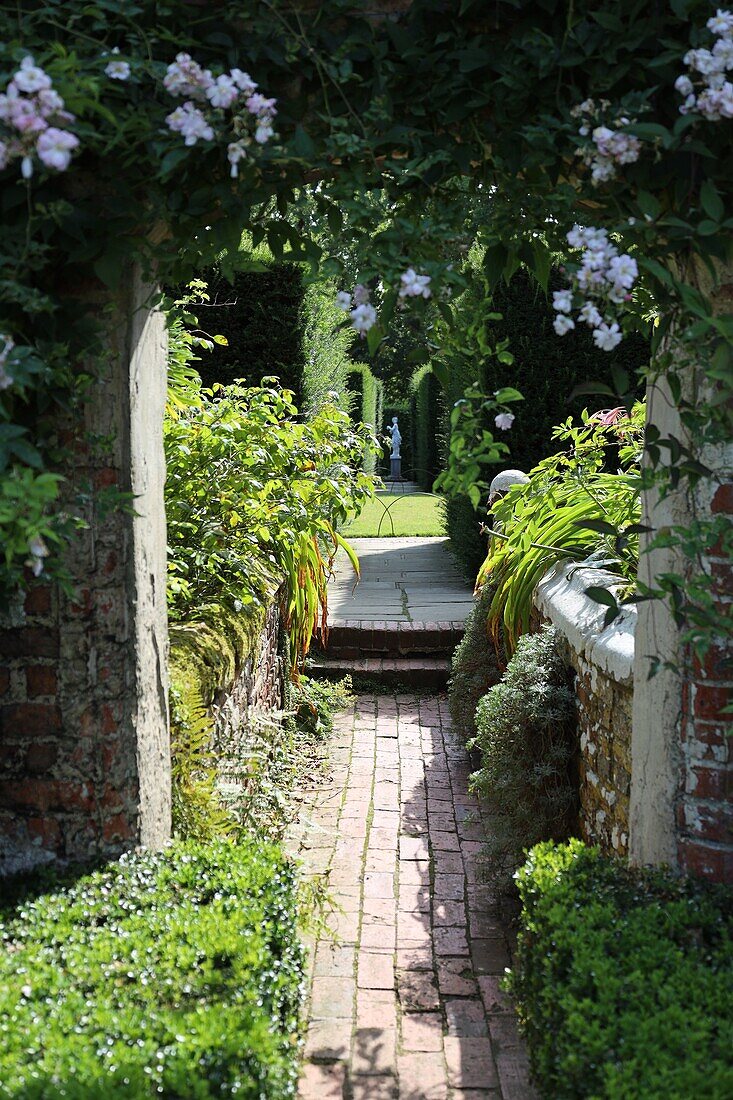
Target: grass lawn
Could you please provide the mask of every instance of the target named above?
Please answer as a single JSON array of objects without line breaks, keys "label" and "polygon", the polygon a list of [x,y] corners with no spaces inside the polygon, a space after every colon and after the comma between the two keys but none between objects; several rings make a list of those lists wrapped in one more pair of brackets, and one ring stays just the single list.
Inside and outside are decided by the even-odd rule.
[{"label": "grass lawn", "polygon": [[368,502],[359,516],[342,529],[342,533],[347,537],[436,536],[446,535],[439,496],[430,494],[415,495],[397,494],[381,494]]}]

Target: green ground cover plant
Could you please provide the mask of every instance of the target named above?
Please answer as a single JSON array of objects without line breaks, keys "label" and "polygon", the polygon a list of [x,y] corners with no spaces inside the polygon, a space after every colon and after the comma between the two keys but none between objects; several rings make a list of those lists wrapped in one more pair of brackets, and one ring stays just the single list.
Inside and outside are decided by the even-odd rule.
[{"label": "green ground cover plant", "polygon": [[419,494],[381,493],[366,502],[358,516],[349,520],[341,530],[347,538],[369,537],[444,536],[445,530],[441,497],[431,494]]},{"label": "green ground cover plant", "polygon": [[480,700],[475,715],[476,737],[468,745],[481,753],[480,768],[471,776],[471,787],[485,799],[492,812],[492,828],[486,844],[487,873],[497,884],[507,887],[527,848],[544,839],[565,839],[576,825],[577,803],[575,700],[569,685],[568,670],[557,646],[558,636],[554,628],[544,627],[540,633],[522,636],[501,680]]},{"label": "green ground cover plant", "polygon": [[503,652],[498,653],[489,635],[488,614],[494,591],[490,585],[485,585],[478,595],[475,604],[466,621],[464,636],[452,655],[448,697],[451,718],[455,728],[466,743],[477,737],[476,710],[481,699],[501,678],[501,670],[504,666]]},{"label": "green ground cover plant", "polygon": [[522,1019],[536,1081],[547,1100],[695,1100],[727,1100],[733,1093],[733,891],[659,871],[641,871],[601,855],[575,839],[565,845],[539,844],[516,876],[523,907],[516,962],[508,980]]},{"label": "green ground cover plant", "polygon": [[124,855],[119,861],[69,884],[21,898],[0,912],[0,928],[4,949],[0,957],[0,1096],[21,1100],[115,1100],[143,1100],[161,1095],[189,1100],[234,1096],[251,1100],[294,1097],[297,1081],[304,958],[296,927],[297,891],[294,869],[273,846],[259,837],[234,845],[221,840],[205,845],[178,842],[164,852]]}]

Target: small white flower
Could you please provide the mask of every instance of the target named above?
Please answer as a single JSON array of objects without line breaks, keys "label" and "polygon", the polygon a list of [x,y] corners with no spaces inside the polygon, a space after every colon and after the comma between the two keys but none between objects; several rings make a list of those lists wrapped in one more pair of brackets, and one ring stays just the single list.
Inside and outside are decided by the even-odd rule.
[{"label": "small white flower", "polygon": [[421,296],[428,299],[432,293],[429,285],[431,281],[431,277],[426,275],[420,275],[411,267],[400,276],[401,284],[398,297],[403,298],[410,296]]},{"label": "small white flower", "polygon": [[201,111],[191,102],[187,101],[166,117],[166,121],[170,129],[183,135],[187,146],[195,145],[198,139],[213,140],[214,132]]},{"label": "small white flower", "polygon": [[507,412],[496,415],[495,420],[495,424],[497,428],[503,431],[506,431],[510,430],[515,419],[514,414]]},{"label": "small white flower", "polygon": [[42,68],[36,66],[33,57],[29,55],[23,59],[19,70],[15,74],[13,80],[15,85],[21,92],[32,93],[51,88],[51,80]]},{"label": "small white flower", "polygon": [[693,85],[690,79],[687,75],[682,75],[677,78],[674,86],[677,91],[682,95],[686,97],[693,92]]},{"label": "small white flower", "polygon": [[553,327],[557,335],[562,336],[575,327],[575,323],[570,317],[565,314],[559,314],[554,318]]},{"label": "small white flower", "polygon": [[596,306],[591,302],[586,302],[579,312],[579,319],[591,327],[598,327],[602,322],[602,317]]},{"label": "small white flower", "polygon": [[553,292],[553,307],[555,311],[563,313],[570,313],[572,309],[572,291],[568,289]]},{"label": "small white flower", "polygon": [[627,254],[623,254],[612,258],[609,264],[608,273],[613,282],[628,290],[632,287],[638,275],[638,267],[635,259]]},{"label": "small white flower", "polygon": [[232,77],[222,73],[206,90],[206,96],[214,107],[224,108],[228,108],[233,104],[240,94],[239,90]]},{"label": "small white flower", "polygon": [[79,145],[79,139],[73,134],[67,131],[51,127],[39,136],[36,147],[39,158],[46,167],[55,169],[59,171],[65,171],[70,164],[72,151]]},{"label": "small white flower", "polygon": [[376,311],[372,305],[366,303],[357,306],[350,314],[353,328],[363,336],[367,332],[373,327],[376,322],[377,316]]},{"label": "small white flower", "polygon": [[249,96],[253,95],[257,88],[257,85],[248,74],[240,69],[236,68],[231,70],[230,77],[237,87],[244,95]]},{"label": "small white flower", "polygon": [[131,72],[129,63],[123,60],[112,60],[105,67],[105,74],[111,79],[125,81],[129,79]]},{"label": "small white flower", "polygon": [[622,335],[617,323],[608,324],[604,322],[600,326],[596,328],[593,334],[593,338],[596,345],[600,350],[609,351],[613,350],[622,340]]},{"label": "small white flower", "polygon": [[49,555],[49,550],[41,536],[36,536],[29,541],[28,545],[31,557],[27,563],[30,567],[35,577],[37,577],[43,572],[44,564],[43,559]]},{"label": "small white flower", "polygon": [[238,175],[238,162],[246,156],[247,152],[245,143],[241,141],[228,144],[227,153],[228,160],[231,166],[230,173],[231,178],[236,178]]},{"label": "small white flower", "polygon": [[370,290],[366,285],[359,283],[354,287],[353,296],[353,300],[356,305],[362,305],[368,303],[370,298]]},{"label": "small white flower", "polygon": [[259,144],[264,144],[274,136],[274,130],[270,124],[266,122],[260,122],[255,129],[255,141]]},{"label": "small white flower", "polygon": [[729,38],[721,38],[715,44],[713,48],[713,55],[724,65],[725,69],[733,68],[733,39]]},{"label": "small white flower", "polygon": [[349,312],[352,307],[352,296],[347,292],[343,291],[339,291],[336,296],[336,303],[337,307],[345,312]]},{"label": "small white flower", "polygon": [[707,22],[706,26],[713,34],[721,36],[727,36],[733,34],[733,12],[718,9],[715,16],[711,17]]},{"label": "small white flower", "polygon": [[26,155],[22,158],[21,165],[21,173],[24,179],[30,179],[33,174],[33,162],[31,157]]}]

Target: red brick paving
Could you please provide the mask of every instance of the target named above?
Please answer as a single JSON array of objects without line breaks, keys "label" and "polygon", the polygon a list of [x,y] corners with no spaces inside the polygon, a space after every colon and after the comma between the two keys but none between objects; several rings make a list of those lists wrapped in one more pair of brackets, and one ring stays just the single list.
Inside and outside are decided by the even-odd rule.
[{"label": "red brick paving", "polygon": [[509,997],[500,988],[500,979],[509,960],[508,939],[489,905],[489,893],[477,874],[484,823],[478,803],[468,791],[469,764],[465,751],[452,735],[444,696],[364,695],[337,722],[328,784],[309,792],[289,842],[309,875],[324,874],[337,909],[327,923],[338,939],[323,933],[311,952],[309,1023],[299,1100],[480,1100],[534,1100],[536,1094],[529,1082],[527,1058]]}]

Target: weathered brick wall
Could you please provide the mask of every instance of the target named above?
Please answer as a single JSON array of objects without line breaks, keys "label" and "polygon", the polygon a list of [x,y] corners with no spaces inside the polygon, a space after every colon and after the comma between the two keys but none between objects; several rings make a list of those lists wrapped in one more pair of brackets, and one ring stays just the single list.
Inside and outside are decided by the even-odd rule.
[{"label": "weathered brick wall", "polygon": [[633,689],[633,612],[627,612],[623,618],[607,628],[603,627],[604,609],[584,595],[584,587],[609,580],[597,570],[582,569],[558,567],[547,576],[539,588],[538,607],[543,617],[558,629],[566,661],[575,673],[579,747],[580,827],[583,838],[608,853],[623,856],[628,855]]},{"label": "weathered brick wall", "polygon": [[[683,688],[682,717],[682,753],[679,795],[677,805],[678,853],[681,870],[733,884],[733,739],[729,733],[733,720],[725,710],[733,704],[733,691],[731,687],[731,666],[733,658],[730,645],[721,644],[710,651],[703,662],[693,659],[690,663],[690,673]],[[733,616],[733,567],[727,558],[712,553],[709,561],[721,610]],[[716,489],[711,504],[712,514],[733,516],[733,485],[727,482]]]},{"label": "weathered brick wall", "polygon": [[[165,328],[163,318],[144,307],[150,291],[131,275],[109,325],[107,355],[84,406],[84,422],[66,437],[74,452],[66,470],[68,499],[88,525],[74,539],[66,559],[74,591],[69,597],[52,585],[38,584],[0,620],[0,876],[54,861],[88,860],[115,854],[138,843],[154,846],[165,841],[170,832],[170,759],[167,716],[167,632],[165,602],[165,526],[163,500],[162,408],[165,395]],[[105,507],[104,497],[112,487],[135,495],[135,511]]]}]

